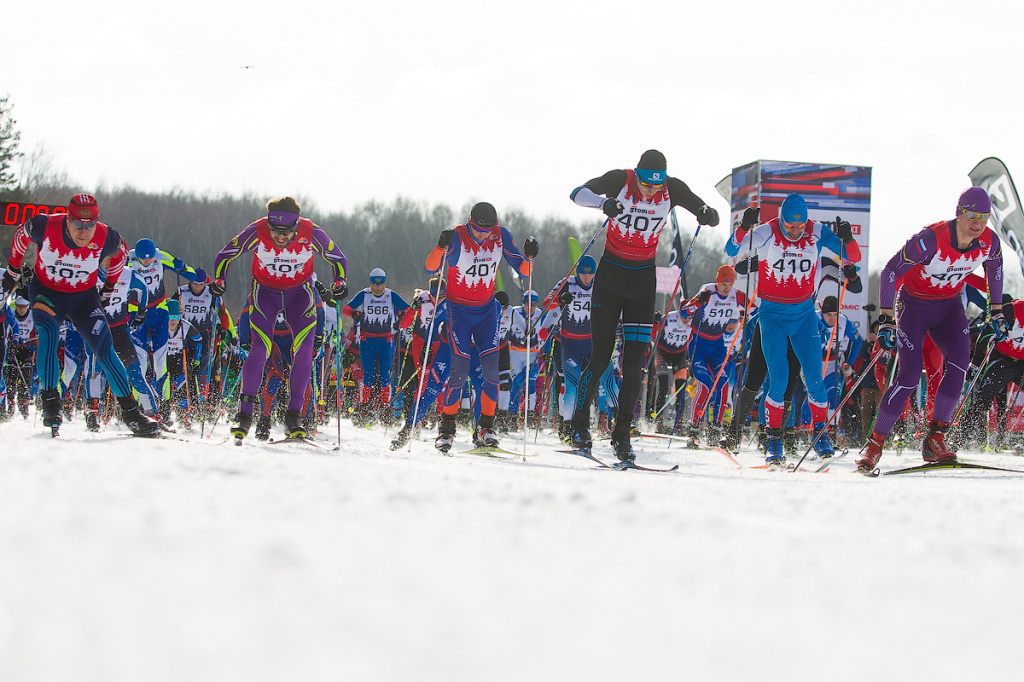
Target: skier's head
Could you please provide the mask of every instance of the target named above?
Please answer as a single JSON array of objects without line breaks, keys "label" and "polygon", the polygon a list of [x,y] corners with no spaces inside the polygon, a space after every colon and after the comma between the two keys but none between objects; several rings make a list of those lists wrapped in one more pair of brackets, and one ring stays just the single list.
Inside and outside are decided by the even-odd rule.
[{"label": "skier's head", "polygon": [[991,212],[991,201],[986,190],[975,186],[967,189],[960,195],[956,211],[957,231],[960,236],[966,236],[973,240],[978,237],[985,231]]},{"label": "skier's head", "polygon": [[27,314],[30,304],[29,300],[22,296],[17,296],[15,303],[15,309],[16,313],[19,317],[23,317]]},{"label": "skier's head", "polygon": [[443,295],[446,289],[445,285],[441,282],[440,277],[435,275],[429,280],[429,284],[428,286],[430,295],[432,299],[436,300],[439,295]]},{"label": "skier's head", "polygon": [[384,270],[380,268],[374,268],[369,275],[370,288],[374,295],[379,295],[384,292],[386,279],[386,274]]},{"label": "skier's head", "polygon": [[194,295],[199,295],[204,291],[209,278],[206,272],[201,268],[196,268],[195,272],[196,274],[196,279],[189,282],[189,288]]},{"label": "skier's head", "polygon": [[586,289],[590,288],[596,275],[597,264],[595,259],[587,253],[580,258],[576,268],[576,275],[577,283],[582,287]]},{"label": "skier's head", "polygon": [[536,304],[539,300],[539,296],[537,292],[533,290],[529,290],[524,292],[522,302],[524,308],[532,309]]},{"label": "skier's head", "polygon": [[837,297],[829,295],[825,297],[821,304],[821,310],[822,316],[826,324],[830,327],[835,326],[838,315],[839,307]]},{"label": "skier's head", "polygon": [[496,211],[493,205],[487,202],[479,202],[471,208],[469,226],[473,228],[476,232],[485,233],[491,231],[497,224],[497,218]]},{"label": "skier's head", "polygon": [[298,226],[301,211],[301,207],[295,199],[289,196],[268,200],[266,207],[268,212],[267,223],[274,244],[279,248],[284,248],[290,243]]},{"label": "skier's head", "polygon": [[503,309],[508,307],[510,304],[510,299],[506,291],[500,290],[495,293],[495,298]]},{"label": "skier's head", "polygon": [[148,238],[144,238],[137,241],[134,249],[135,259],[139,261],[142,265],[151,265],[157,254],[157,250],[154,241]]},{"label": "skier's head", "polygon": [[634,171],[637,179],[637,188],[643,197],[648,198],[663,190],[667,177],[667,162],[665,156],[660,151],[652,149],[644,152],[640,158]]},{"label": "skier's head", "polygon": [[736,276],[735,269],[730,265],[727,264],[720,266],[716,274],[716,287],[719,294],[728,295],[732,290],[735,284]]},{"label": "skier's head", "polygon": [[171,331],[175,331],[181,319],[181,313],[180,302],[176,299],[170,299],[166,302],[166,306],[168,314],[168,326]]},{"label": "skier's head", "polygon": [[788,236],[795,239],[804,231],[808,217],[808,211],[806,202],[802,196],[796,193],[792,193],[786,197],[781,206],[779,215],[782,225]]}]

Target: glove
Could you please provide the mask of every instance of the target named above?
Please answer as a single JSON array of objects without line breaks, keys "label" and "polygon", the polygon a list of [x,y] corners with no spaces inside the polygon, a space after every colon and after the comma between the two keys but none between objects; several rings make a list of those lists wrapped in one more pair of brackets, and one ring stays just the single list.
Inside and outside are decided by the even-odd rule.
[{"label": "glove", "polygon": [[844,376],[848,377],[852,375],[854,371],[852,367],[847,363],[843,363],[841,370]]},{"label": "glove", "polygon": [[226,284],[222,279],[218,278],[209,284],[209,289],[212,295],[216,297],[222,297],[226,290]]},{"label": "glove", "polygon": [[414,310],[420,310],[422,306],[423,302],[422,298],[415,296],[411,306]]},{"label": "glove", "polygon": [[656,311],[654,315],[654,317],[653,324],[656,325],[660,324],[661,320],[663,319],[663,315],[660,311]]},{"label": "glove", "polygon": [[740,228],[745,231],[748,231],[759,223],[759,219],[760,207],[749,207],[744,210]]},{"label": "glove", "polygon": [[134,318],[130,323],[131,329],[135,330],[142,326],[145,322],[147,315],[147,308],[140,308],[137,312]]},{"label": "glove", "polygon": [[894,348],[896,344],[896,330],[894,318],[887,314],[881,314],[878,319],[879,325],[877,336],[880,346],[885,349],[889,350]]},{"label": "glove", "polygon": [[110,304],[110,300],[115,287],[115,285],[106,281],[100,291],[100,298],[102,307],[106,307]]},{"label": "glove", "polygon": [[316,281],[314,285],[322,300],[325,305],[332,305],[333,301],[333,296],[330,290],[320,281]]},{"label": "glove", "polygon": [[702,306],[706,305],[710,300],[712,295],[709,290],[704,290],[699,293],[697,299],[699,304]]},{"label": "glove", "polygon": [[539,253],[539,242],[534,236],[529,236],[524,243],[523,250],[524,256],[528,259],[534,259]]},{"label": "glove", "polygon": [[698,211],[696,216],[699,224],[704,225],[716,226],[719,222],[719,216],[716,210],[704,204]]},{"label": "glove", "polygon": [[438,248],[446,249],[451,243],[454,237],[455,231],[454,229],[446,229],[441,232],[438,241]]},{"label": "glove", "polygon": [[183,260],[179,258],[175,257],[172,262],[173,268],[178,271],[185,270],[186,266]]},{"label": "glove", "polygon": [[347,297],[348,291],[347,283],[343,280],[339,279],[334,282],[331,287],[331,294],[334,300],[340,301]]},{"label": "glove", "polygon": [[21,273],[15,273],[9,268],[8,268],[2,278],[2,289],[5,294],[9,293],[15,290],[21,280]]},{"label": "glove", "polygon": [[858,278],[858,271],[856,265],[852,263],[848,263],[842,266],[843,277],[847,280],[853,280]]},{"label": "glove", "polygon": [[353,310],[351,316],[354,323],[358,323],[361,319],[363,315],[361,310]]},{"label": "glove", "polygon": [[624,212],[624,207],[621,202],[614,198],[610,198],[605,200],[602,207],[604,214],[610,218],[614,218]]},{"label": "glove", "polygon": [[560,305],[565,306],[569,305],[573,302],[574,298],[573,294],[570,291],[566,290],[559,297],[559,301]]},{"label": "glove", "polygon": [[852,226],[848,221],[842,220],[838,215],[836,218],[836,233],[843,242],[847,244],[854,240],[853,239]]},{"label": "glove", "polygon": [[1009,326],[1002,313],[998,312],[993,314],[990,320],[990,324],[993,330],[997,342],[1005,341],[1009,333]]}]

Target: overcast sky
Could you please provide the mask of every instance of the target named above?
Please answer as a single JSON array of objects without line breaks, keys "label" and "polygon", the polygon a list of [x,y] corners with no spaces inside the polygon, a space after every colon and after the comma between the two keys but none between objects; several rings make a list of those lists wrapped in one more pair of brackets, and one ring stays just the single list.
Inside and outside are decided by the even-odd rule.
[{"label": "overcast sky", "polygon": [[[713,186],[733,168],[760,158],[873,166],[871,263],[884,262],[914,230],[951,214],[971,168],[985,156],[999,156],[1024,183],[1020,37],[1024,14],[1019,3],[921,3],[896,0],[848,3],[751,1],[682,3],[533,0],[505,3],[443,1],[344,2],[183,0],[151,6],[132,0],[52,1],[6,5],[0,93],[9,93],[25,153],[43,146],[59,169],[86,188],[129,184],[150,192],[170,189],[308,197],[323,211],[348,210],[371,199],[389,201],[397,196],[459,208],[474,200],[491,200],[500,212],[515,206],[540,218],[551,214],[576,221],[595,217],[567,199],[572,188],[612,168],[632,167],[647,148],[662,149],[674,174],[724,214],[728,207]],[[706,238],[722,245],[725,221]]]}]

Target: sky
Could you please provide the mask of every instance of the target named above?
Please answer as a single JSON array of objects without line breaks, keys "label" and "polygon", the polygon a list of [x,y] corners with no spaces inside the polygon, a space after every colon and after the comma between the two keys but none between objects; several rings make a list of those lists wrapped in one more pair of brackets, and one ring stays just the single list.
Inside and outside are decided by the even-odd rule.
[{"label": "sky", "polygon": [[[760,159],[873,166],[871,264],[882,265],[915,230],[951,215],[971,167],[989,155],[1024,177],[1024,138],[1018,134],[1022,55],[1017,45],[1024,8],[1010,1],[975,5],[900,2],[821,3],[817,2],[644,3],[534,1],[512,3],[430,2],[238,2],[183,0],[165,8],[121,0],[97,0],[91,4],[53,0],[5,7],[5,25],[20,26],[21,46],[0,56],[0,94],[9,94],[25,152],[40,150],[84,188],[131,185],[142,190],[301,196],[322,211],[350,210],[370,200],[407,199],[459,209],[475,201],[491,201],[500,212],[511,209],[583,222],[595,216],[568,200],[571,189],[613,168],[633,167],[646,148],[664,151],[670,172],[722,213],[729,208],[713,187],[735,167]],[[700,238],[724,245],[726,222]]]}]

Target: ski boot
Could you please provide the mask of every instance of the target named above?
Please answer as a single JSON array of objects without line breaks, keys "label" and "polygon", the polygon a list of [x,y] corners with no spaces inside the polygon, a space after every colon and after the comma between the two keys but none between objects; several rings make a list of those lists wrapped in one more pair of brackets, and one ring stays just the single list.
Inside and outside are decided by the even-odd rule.
[{"label": "ski boot", "polygon": [[95,399],[88,399],[86,403],[85,416],[87,430],[91,432],[96,432],[100,431],[99,407],[99,400],[94,398]]},{"label": "ski boot", "polygon": [[40,392],[44,414],[43,419],[43,425],[50,428],[52,437],[57,437],[59,428],[62,423],[62,402],[59,393],[57,389],[43,389]]},{"label": "ski boot", "polygon": [[438,430],[438,435],[435,440],[435,448],[447,455],[454,443],[456,430],[456,417],[454,414],[442,413],[441,420]]},{"label": "ski boot", "polygon": [[243,440],[246,436],[252,424],[252,415],[239,411],[236,415],[230,430],[232,435],[235,439],[235,445],[241,445]]},{"label": "ski boot", "polygon": [[[611,432],[608,426],[608,415],[603,412],[599,414],[598,421],[598,432],[603,434]],[[588,428],[588,434],[589,432],[589,426]]]},{"label": "ski boot", "polygon": [[132,396],[117,399],[121,410],[121,421],[132,431],[134,436],[151,437],[158,437],[161,429],[159,422],[143,413],[136,399]]},{"label": "ski boot", "polygon": [[783,431],[783,447],[784,451],[787,456],[795,456],[797,452],[795,427],[785,427]]},{"label": "ski boot", "polygon": [[635,454],[631,445],[631,438],[629,429],[620,429],[616,427],[612,434],[611,445],[615,455],[620,464],[627,466],[635,462]]},{"label": "ski boot", "polygon": [[929,425],[929,432],[924,441],[922,448],[922,454],[925,462],[934,463],[951,464],[957,462],[956,453],[952,451],[946,446],[945,439],[945,434],[948,429],[949,424],[945,422],[939,422],[932,420]]},{"label": "ski boot", "polygon": [[567,444],[572,443],[572,425],[571,420],[562,420],[559,426],[558,435],[560,442]]},{"label": "ski boot", "polygon": [[269,417],[262,417],[257,420],[255,432],[255,438],[260,441],[265,441],[269,440],[270,435],[271,421]]},{"label": "ski boot", "polygon": [[879,434],[875,431],[872,431],[863,449],[862,449],[860,458],[856,461],[857,467],[856,472],[869,476],[877,476],[878,473],[876,468],[882,453],[883,442],[885,437]]},{"label": "ski boot", "polygon": [[824,423],[820,423],[813,426],[812,440],[814,438],[814,449],[820,459],[823,463],[835,456],[835,451],[828,438]]},{"label": "ski boot", "polygon": [[695,423],[690,425],[686,444],[688,449],[695,450],[701,449],[699,434],[699,428]]},{"label": "ski boot", "polygon": [[409,424],[405,424],[392,441],[390,447],[392,451],[397,450],[405,445],[410,439],[412,430],[412,426]]},{"label": "ski boot", "polygon": [[290,409],[285,411],[284,422],[284,431],[286,438],[291,438],[302,439],[306,437],[306,432],[301,423],[299,411]]},{"label": "ski boot", "polygon": [[741,435],[741,431],[742,427],[739,423],[739,418],[735,416],[733,420],[729,425],[727,429],[723,432],[723,436],[720,443],[721,447],[729,452],[734,453],[738,452]]},{"label": "ski boot", "polygon": [[783,451],[782,432],[782,428],[771,428],[766,430],[767,434],[766,449],[766,468],[769,470],[780,470],[784,468],[786,459]]},{"label": "ski boot", "polygon": [[474,433],[474,443],[476,447],[498,447],[499,443],[497,436],[493,429],[494,416],[490,415],[481,415]]},{"label": "ski boot", "polygon": [[588,455],[592,452],[593,441],[589,427],[590,425],[590,415],[589,410],[578,409],[570,422],[571,431],[570,434],[570,444],[573,449],[581,451]]}]

